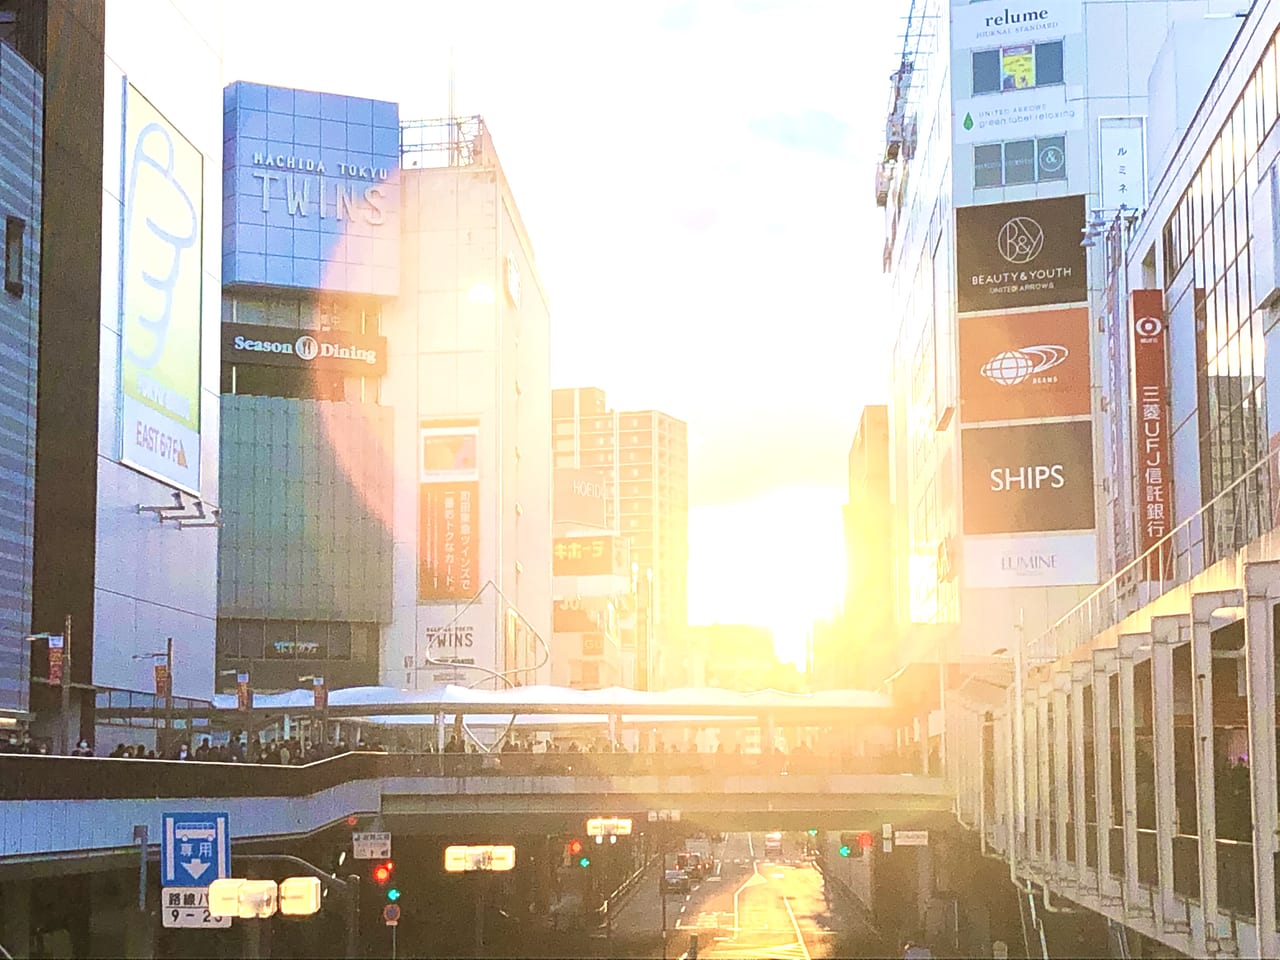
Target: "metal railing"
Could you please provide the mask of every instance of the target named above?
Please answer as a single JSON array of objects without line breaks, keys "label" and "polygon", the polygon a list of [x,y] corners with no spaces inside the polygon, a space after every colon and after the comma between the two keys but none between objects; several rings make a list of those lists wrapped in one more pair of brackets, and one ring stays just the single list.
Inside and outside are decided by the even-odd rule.
[{"label": "metal railing", "polygon": [[1280,474],[1280,447],[1251,467],[1189,518],[1124,567],[1063,616],[1040,637],[1028,643],[1028,660],[1049,661],[1064,657],[1174,587],[1181,586],[1218,561],[1226,559],[1270,531],[1280,526],[1276,496]]}]

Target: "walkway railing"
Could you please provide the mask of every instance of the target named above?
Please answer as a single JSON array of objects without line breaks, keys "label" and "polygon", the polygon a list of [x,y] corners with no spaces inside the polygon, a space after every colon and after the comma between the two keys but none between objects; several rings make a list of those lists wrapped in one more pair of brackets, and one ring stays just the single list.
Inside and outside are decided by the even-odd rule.
[{"label": "walkway railing", "polygon": [[1029,643],[1026,662],[1062,658],[1169,590],[1186,583],[1217,561],[1225,559],[1280,525],[1280,503],[1276,502],[1280,476],[1280,447],[1252,467],[1190,517],[1123,568],[1049,628],[1041,637]]}]

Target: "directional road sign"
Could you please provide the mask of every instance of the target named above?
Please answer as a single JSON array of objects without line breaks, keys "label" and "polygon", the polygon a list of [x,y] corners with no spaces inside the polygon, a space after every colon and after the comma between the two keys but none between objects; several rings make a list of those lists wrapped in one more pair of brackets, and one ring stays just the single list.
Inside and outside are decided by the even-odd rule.
[{"label": "directional road sign", "polygon": [[390,832],[353,832],[352,836],[353,852],[353,859],[387,859],[392,856],[391,849],[392,836]]},{"label": "directional road sign", "polygon": [[164,928],[229,928],[232,924],[231,916],[215,917],[210,914],[208,908],[208,887],[166,887],[161,892],[162,924]]},{"label": "directional road sign", "polygon": [[207,887],[212,880],[231,876],[231,850],[228,813],[164,813],[163,818],[161,844],[161,886],[166,887]]}]

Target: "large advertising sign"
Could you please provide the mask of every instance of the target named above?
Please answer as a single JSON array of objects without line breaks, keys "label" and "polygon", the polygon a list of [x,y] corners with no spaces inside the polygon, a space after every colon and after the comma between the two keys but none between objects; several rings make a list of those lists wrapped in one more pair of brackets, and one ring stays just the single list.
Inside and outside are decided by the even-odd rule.
[{"label": "large advertising sign", "polygon": [[966,537],[964,541],[963,580],[966,587],[997,589],[1092,584],[1098,580],[1097,543],[1094,532],[1029,536],[990,536]]},{"label": "large advertising sign", "polygon": [[381,336],[317,330],[294,330],[268,326],[232,323],[223,323],[222,328],[222,358],[224,362],[306,369],[322,369],[343,371],[355,375],[382,375],[386,368],[386,339]]},{"label": "large advertising sign", "polygon": [[[957,100],[954,107],[954,138],[956,143],[966,144],[988,143],[1057,135],[1067,131],[1084,129],[1083,88],[1059,85],[1018,89],[996,95],[989,94]],[[1045,173],[1046,163],[1042,160],[1041,171]]]},{"label": "large advertising sign", "polygon": [[443,420],[420,423],[419,464],[419,555],[418,595],[421,602],[454,602],[471,599],[479,589],[479,546],[478,515],[479,493],[478,420]]},{"label": "large advertising sign", "polygon": [[964,423],[1089,415],[1091,408],[1090,379],[1089,314],[1087,308],[964,317],[959,322],[959,351],[961,418]]},{"label": "large advertising sign", "polygon": [[957,243],[958,312],[963,313],[1014,309],[1024,307],[1085,302],[1088,298],[1085,249],[1079,243],[1085,223],[1085,196],[1074,196],[963,207],[956,209]]},{"label": "large advertising sign", "polygon": [[606,498],[604,477],[602,471],[579,468],[557,468],[554,473],[553,519],[555,523],[591,527],[606,527]]},{"label": "large advertising sign", "polygon": [[615,573],[620,567],[619,558],[621,551],[618,537],[603,535],[602,536],[557,538],[553,544],[553,576],[586,576]]},{"label": "large advertising sign", "polygon": [[1026,532],[1088,530],[1095,527],[1092,421],[1081,421],[1033,423],[989,428],[965,428],[962,433],[962,453],[964,534],[1009,534]]},{"label": "large advertising sign", "polygon": [[1163,291],[1158,289],[1141,289],[1132,291],[1132,342],[1134,375],[1138,478],[1138,510],[1139,550],[1144,553],[1154,547],[1173,528],[1172,474],[1170,454],[1169,399],[1166,353],[1167,325],[1164,314]]},{"label": "large advertising sign", "polygon": [[200,492],[200,384],[203,157],[133,86],[126,83],[125,102],[120,376],[122,437],[121,461],[178,488]]},{"label": "large advertising sign", "polygon": [[224,223],[223,282],[395,296],[399,291],[400,242],[399,111],[396,103],[240,82],[226,88],[224,102],[230,162],[224,173]]},{"label": "large advertising sign", "polygon": [[424,424],[420,427],[420,484],[479,480],[478,440],[479,430],[477,421],[437,421]]},{"label": "large advertising sign", "polygon": [[951,33],[953,50],[964,50],[1030,43],[1056,39],[1082,32],[1082,0],[1025,0],[1021,3],[1011,3],[1006,0],[982,0],[974,3],[951,5]]}]

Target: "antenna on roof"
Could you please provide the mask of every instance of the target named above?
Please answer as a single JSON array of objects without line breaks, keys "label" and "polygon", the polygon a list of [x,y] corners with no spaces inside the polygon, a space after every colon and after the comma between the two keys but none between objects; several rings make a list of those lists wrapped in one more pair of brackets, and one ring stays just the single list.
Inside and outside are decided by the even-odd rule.
[{"label": "antenna on roof", "polygon": [[451,43],[449,55],[448,102],[447,116],[449,144],[449,166],[458,166],[457,132],[455,120],[455,74],[454,47]]}]

